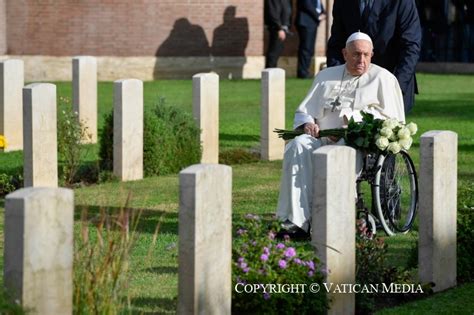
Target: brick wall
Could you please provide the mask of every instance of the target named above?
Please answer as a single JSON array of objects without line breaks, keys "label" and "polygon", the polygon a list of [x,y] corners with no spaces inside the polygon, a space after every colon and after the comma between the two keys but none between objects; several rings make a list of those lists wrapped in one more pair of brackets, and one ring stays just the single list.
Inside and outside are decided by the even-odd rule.
[{"label": "brick wall", "polygon": [[6,0],[0,0],[0,55],[5,54],[7,51],[6,26]]},{"label": "brick wall", "polygon": [[7,29],[8,49],[6,53],[12,55],[48,55],[55,56],[86,55],[109,56],[206,56],[210,53],[217,56],[259,56],[263,54],[264,45],[263,40],[264,33],[263,24],[263,1],[249,0],[0,0],[0,49],[2,41],[1,4],[6,1]]}]

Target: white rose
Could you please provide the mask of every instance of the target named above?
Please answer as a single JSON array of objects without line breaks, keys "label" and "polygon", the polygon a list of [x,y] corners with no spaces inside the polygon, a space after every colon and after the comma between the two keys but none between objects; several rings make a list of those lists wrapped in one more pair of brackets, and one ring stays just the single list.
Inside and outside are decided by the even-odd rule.
[{"label": "white rose", "polygon": [[413,141],[411,137],[410,138],[404,139],[399,140],[398,142],[403,149],[405,150],[409,150],[411,146]]},{"label": "white rose", "polygon": [[387,146],[388,151],[389,151],[394,154],[397,154],[401,149],[401,147],[399,143],[395,141],[396,142],[393,142],[389,143],[388,148]]},{"label": "white rose", "polygon": [[384,127],[386,127],[392,129],[397,128],[395,127],[399,126],[399,122],[394,118],[391,118],[386,120],[382,123],[383,128]]},{"label": "white rose", "polygon": [[382,136],[378,138],[375,143],[378,148],[383,151],[384,150],[388,147],[389,143],[389,142],[388,138]]},{"label": "white rose", "polygon": [[410,134],[411,134],[410,130],[407,128],[404,127],[402,128],[398,131],[397,135],[399,139],[405,139],[410,138]]},{"label": "white rose", "polygon": [[409,130],[411,135],[417,134],[416,133],[418,129],[417,125],[415,123],[411,122],[408,124],[407,124],[406,128]]},{"label": "white rose", "polygon": [[391,129],[387,127],[383,127],[380,131],[380,135],[384,137],[389,138],[393,133],[392,129]]}]

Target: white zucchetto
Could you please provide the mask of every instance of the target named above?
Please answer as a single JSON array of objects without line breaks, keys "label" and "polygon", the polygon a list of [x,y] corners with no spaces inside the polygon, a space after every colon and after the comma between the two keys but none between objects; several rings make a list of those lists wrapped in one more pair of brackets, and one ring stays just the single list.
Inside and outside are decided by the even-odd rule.
[{"label": "white zucchetto", "polygon": [[373,45],[372,41],[369,35],[366,34],[362,32],[359,31],[354,33],[349,36],[346,42],[346,45],[351,42],[357,40],[364,40],[368,41]]}]

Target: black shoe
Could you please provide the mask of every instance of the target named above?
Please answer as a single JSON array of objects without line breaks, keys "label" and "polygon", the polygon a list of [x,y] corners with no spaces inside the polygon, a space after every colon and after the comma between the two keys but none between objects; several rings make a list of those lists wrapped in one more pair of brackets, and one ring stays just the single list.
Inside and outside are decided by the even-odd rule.
[{"label": "black shoe", "polygon": [[311,237],[310,233],[305,231],[287,219],[285,222],[281,223],[281,230],[277,233],[276,237],[280,239],[284,239],[286,235],[292,239],[299,239],[297,240],[307,239]]}]

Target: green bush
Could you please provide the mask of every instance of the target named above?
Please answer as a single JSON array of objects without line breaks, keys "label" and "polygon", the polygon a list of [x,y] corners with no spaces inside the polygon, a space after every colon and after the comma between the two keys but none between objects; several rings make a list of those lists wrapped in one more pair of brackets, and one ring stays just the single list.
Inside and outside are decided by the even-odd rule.
[{"label": "green bush", "polygon": [[[201,157],[200,136],[200,132],[192,116],[174,107],[166,105],[164,99],[160,99],[157,105],[150,109],[146,109],[144,115],[144,172],[145,176],[161,175],[176,173],[188,166],[194,164],[199,163]],[[109,114],[105,120],[105,124],[100,141],[100,152],[101,166],[102,170],[111,170],[113,166],[113,114]]]},{"label": "green bush", "polygon": [[472,262],[472,254],[474,251],[474,183],[470,182],[465,185],[460,185],[458,200],[457,234],[457,277],[459,282],[469,282],[474,281],[474,265]]},{"label": "green bush", "polygon": [[[240,222],[236,226],[236,235],[233,247],[233,286],[232,313],[241,314],[295,314],[296,310],[298,314],[322,314],[328,309],[327,296],[322,289],[317,293],[312,293],[310,288],[317,284],[322,288],[325,269],[314,253],[314,249],[308,243],[292,242],[289,238],[281,242],[275,239],[277,224],[268,229],[260,217],[249,214]],[[254,293],[245,292],[244,288],[252,285],[260,286]],[[291,284],[298,284],[298,287],[290,288]],[[272,292],[271,284],[275,285]]]},{"label": "green bush", "polygon": [[2,197],[22,187],[23,187],[23,179],[22,175],[10,175],[3,173],[1,174],[0,175],[0,196]]},{"label": "green bush", "polygon": [[0,288],[0,314],[17,315],[21,315],[28,314],[27,310],[23,308],[20,304],[18,300],[14,301],[10,293],[4,288]]},{"label": "green bush", "polygon": [[474,281],[474,265],[472,261],[472,254],[474,251],[474,209],[462,209],[458,215],[457,242],[457,275],[459,282],[469,282]]},{"label": "green bush", "polygon": [[[409,272],[395,267],[387,266],[386,260],[388,249],[387,245],[382,238],[368,234],[367,227],[362,224],[358,221],[356,240],[356,283],[361,285],[361,287],[385,283],[389,286],[391,283],[404,284],[413,284],[418,285],[412,280]],[[356,314],[370,314],[375,310],[377,305],[398,304],[405,301],[419,297],[419,293],[413,294],[365,293],[359,292],[356,296]],[[431,293],[431,285],[422,285],[423,292],[427,293]]]},{"label": "green bush", "polygon": [[57,134],[58,144],[59,174],[60,179],[65,186],[70,186],[76,181],[81,181],[81,179],[76,176],[81,165],[81,161],[87,153],[86,148],[81,142],[88,140],[91,136],[83,122],[79,120],[78,113],[73,111],[72,106],[69,99],[65,98],[60,98],[60,107],[62,110],[58,110]]}]

